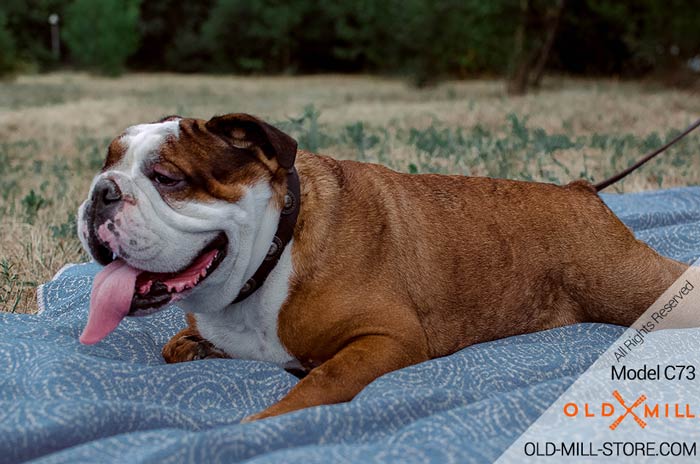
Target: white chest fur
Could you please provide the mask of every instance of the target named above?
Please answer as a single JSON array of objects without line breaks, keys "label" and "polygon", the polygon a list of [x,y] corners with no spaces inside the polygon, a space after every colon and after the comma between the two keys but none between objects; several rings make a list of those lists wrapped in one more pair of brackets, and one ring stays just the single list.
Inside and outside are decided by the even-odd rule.
[{"label": "white chest fur", "polygon": [[283,366],[296,365],[295,360],[285,349],[278,337],[278,317],[281,307],[288,295],[290,278],[292,273],[291,251],[293,240],[286,247],[277,264],[265,281],[264,285],[242,302],[227,307],[220,313],[199,313],[195,314],[198,329],[201,335],[232,357],[270,362]]}]

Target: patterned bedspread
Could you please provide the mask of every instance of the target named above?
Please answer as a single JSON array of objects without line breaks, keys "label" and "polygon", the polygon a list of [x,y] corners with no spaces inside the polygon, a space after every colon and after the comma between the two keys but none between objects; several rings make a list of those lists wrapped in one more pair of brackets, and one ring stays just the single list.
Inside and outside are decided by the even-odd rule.
[{"label": "patterned bedspread", "polygon": [[[274,365],[259,362],[215,359],[167,366],[160,356],[161,347],[184,323],[183,313],[174,307],[151,317],[125,320],[105,341],[93,346],[81,346],[77,339],[86,319],[91,283],[100,266],[90,263],[66,267],[38,292],[42,313],[35,316],[0,313],[0,463],[36,459],[46,462],[234,462],[248,460],[255,462],[487,462],[495,460],[623,331],[620,327],[598,324],[582,324],[475,345],[452,355],[394,372],[377,379],[349,403],[318,407],[259,422],[239,424],[240,419],[277,401],[296,383],[296,378]],[[603,196],[608,204],[640,237],[662,253],[688,263],[700,256],[700,187],[644,193]]]}]

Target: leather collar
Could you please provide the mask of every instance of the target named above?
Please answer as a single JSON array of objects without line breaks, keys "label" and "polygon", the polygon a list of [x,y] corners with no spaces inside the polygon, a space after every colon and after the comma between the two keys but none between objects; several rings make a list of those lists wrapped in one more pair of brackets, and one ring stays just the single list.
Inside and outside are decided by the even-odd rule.
[{"label": "leather collar", "polygon": [[296,168],[292,167],[288,172],[287,177],[287,192],[284,199],[285,203],[280,215],[278,226],[267,254],[262,263],[252,276],[243,286],[233,303],[241,302],[255,292],[258,288],[262,286],[269,274],[278,262],[285,248],[292,238],[300,209],[301,200],[300,193],[300,181]]}]

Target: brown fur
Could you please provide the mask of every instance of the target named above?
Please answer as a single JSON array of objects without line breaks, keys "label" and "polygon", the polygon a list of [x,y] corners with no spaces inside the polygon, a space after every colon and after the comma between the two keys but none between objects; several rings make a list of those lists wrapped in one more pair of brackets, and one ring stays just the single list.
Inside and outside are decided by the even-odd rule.
[{"label": "brown fur", "polygon": [[[662,257],[635,237],[601,200],[588,182],[578,181],[565,186],[476,177],[401,174],[378,165],[332,159],[300,151],[296,163],[302,185],[302,206],[294,236],[292,256],[294,272],[288,297],[279,314],[279,337],[286,349],[310,371],[280,402],[249,419],[258,419],[317,405],[348,401],[373,380],[387,372],[450,353],[476,343],[586,321],[629,325],[687,268],[684,264]],[[200,355],[197,327],[190,319],[190,326],[172,339],[163,351],[168,363],[188,360]],[[180,157],[186,157],[187,145],[173,144]]]},{"label": "brown fur", "polygon": [[[202,202],[211,202],[219,200],[235,203],[242,197],[246,188],[260,181],[269,181],[274,191],[274,201],[281,205],[284,197],[284,173],[278,170],[278,164],[253,146],[249,149],[244,149],[229,142],[225,134],[212,132],[206,121],[191,119],[181,119],[179,125],[179,137],[175,139],[168,139],[160,148],[154,159],[143,167],[145,175],[152,178],[155,174],[154,166],[159,165],[160,169],[173,174],[174,178],[184,177],[188,181],[180,188],[156,187],[165,201],[170,203],[191,200]],[[126,132],[110,142],[103,172],[113,168],[126,154],[126,147],[120,140]],[[157,122],[167,121],[178,117],[170,116]]]}]

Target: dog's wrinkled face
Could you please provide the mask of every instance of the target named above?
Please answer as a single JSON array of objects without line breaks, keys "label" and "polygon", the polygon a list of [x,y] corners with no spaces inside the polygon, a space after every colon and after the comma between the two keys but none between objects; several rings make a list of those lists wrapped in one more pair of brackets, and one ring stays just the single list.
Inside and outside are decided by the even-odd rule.
[{"label": "dog's wrinkled face", "polygon": [[94,282],[91,308],[116,304],[130,298],[128,313],[132,315],[149,314],[173,300],[190,312],[208,312],[221,310],[235,298],[245,281],[263,260],[276,229],[285,189],[285,169],[293,166],[297,143],[288,136],[254,117],[242,114],[215,117],[209,121],[170,117],[155,123],[132,126],[110,144],[105,165],[93,181],[87,200],[81,205],[78,216],[78,232],[82,244],[94,259],[106,267]]}]

